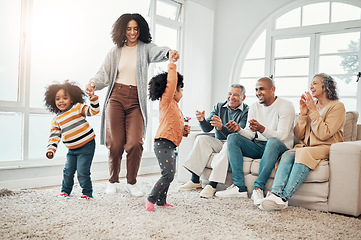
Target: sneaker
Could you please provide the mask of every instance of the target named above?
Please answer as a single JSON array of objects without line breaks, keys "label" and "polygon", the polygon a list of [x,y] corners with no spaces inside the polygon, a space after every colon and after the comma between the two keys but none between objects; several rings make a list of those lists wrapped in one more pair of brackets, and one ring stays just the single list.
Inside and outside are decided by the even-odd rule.
[{"label": "sneaker", "polygon": [[239,192],[239,188],[235,185],[233,184],[225,190],[223,191],[219,191],[215,193],[215,196],[220,197],[235,197],[248,198],[248,196],[247,191],[243,192]]},{"label": "sneaker", "polygon": [[261,203],[258,207],[259,209],[264,211],[266,210],[262,207]]},{"label": "sneaker", "polygon": [[262,189],[254,189],[252,193],[252,196],[251,197],[254,202],[254,205],[259,206],[264,198],[264,193]]},{"label": "sneaker", "polygon": [[268,211],[275,210],[279,210],[284,209],[288,207],[288,201],[284,202],[281,198],[272,193],[268,192],[267,197],[263,199],[263,200],[261,203],[262,208]]},{"label": "sneaker", "polygon": [[206,185],[206,186],[200,193],[200,197],[203,198],[212,198],[214,195],[216,191],[216,188],[214,188],[210,185]]},{"label": "sneaker", "polygon": [[137,184],[126,184],[126,188],[125,188],[127,192],[131,193],[131,195],[138,197],[143,196],[144,194],[138,186]]},{"label": "sneaker", "polygon": [[91,198],[85,195],[83,195],[78,198],[84,200],[88,200]]},{"label": "sneaker", "polygon": [[69,194],[68,194],[64,192],[61,193],[57,196],[60,198],[64,198],[69,197]]},{"label": "sneaker", "polygon": [[111,194],[115,194],[116,192],[116,187],[115,183],[113,183],[107,182],[106,189],[105,188],[105,193],[111,195]]},{"label": "sneaker", "polygon": [[179,187],[178,186],[178,191],[188,191],[193,190],[202,189],[202,185],[200,181],[200,183],[195,183],[191,181],[188,182],[184,184]]}]

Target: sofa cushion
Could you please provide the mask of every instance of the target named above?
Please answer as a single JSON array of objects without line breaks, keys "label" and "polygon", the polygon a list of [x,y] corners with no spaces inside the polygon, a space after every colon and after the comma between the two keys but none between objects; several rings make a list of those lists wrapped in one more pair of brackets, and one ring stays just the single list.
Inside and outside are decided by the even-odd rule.
[{"label": "sofa cushion", "polygon": [[[243,170],[244,174],[248,174],[251,173],[251,166],[253,159],[248,157],[244,157]],[[216,154],[214,153],[213,152],[207,163],[206,168],[212,169],[211,165],[214,155]],[[231,168],[229,166],[228,171],[229,172],[231,172]]]},{"label": "sofa cushion", "polygon": [[[314,183],[319,182],[327,182],[329,179],[329,162],[327,161],[322,161],[315,170],[311,171],[310,172],[305,181],[306,182]],[[257,176],[258,176],[259,172],[260,159],[255,159],[252,163],[251,170],[251,174]],[[271,173],[270,178],[274,178],[275,176],[275,169],[273,169]]]},{"label": "sofa cushion", "polygon": [[359,115],[358,112],[354,111],[348,111],[350,112],[346,112],[346,116],[344,130],[344,141],[355,141],[357,136],[357,123]]}]

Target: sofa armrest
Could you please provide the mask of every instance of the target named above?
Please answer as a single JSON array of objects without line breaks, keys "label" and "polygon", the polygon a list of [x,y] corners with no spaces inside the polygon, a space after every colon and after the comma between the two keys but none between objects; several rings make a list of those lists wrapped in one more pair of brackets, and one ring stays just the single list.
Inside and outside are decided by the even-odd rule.
[{"label": "sofa armrest", "polygon": [[196,137],[200,135],[207,135],[214,136],[214,133],[205,133],[201,131],[191,131],[191,132],[188,136],[183,138],[181,143],[178,148],[178,152],[177,171],[177,178],[179,182],[185,182],[189,181],[191,177],[191,173],[183,167],[184,163],[186,160],[193,147]]},{"label": "sofa armrest", "polygon": [[355,216],[359,216],[361,213],[361,141],[353,141],[349,142],[344,142],[332,144],[330,150],[329,162],[330,170],[330,175],[329,210],[331,212],[336,212]]}]

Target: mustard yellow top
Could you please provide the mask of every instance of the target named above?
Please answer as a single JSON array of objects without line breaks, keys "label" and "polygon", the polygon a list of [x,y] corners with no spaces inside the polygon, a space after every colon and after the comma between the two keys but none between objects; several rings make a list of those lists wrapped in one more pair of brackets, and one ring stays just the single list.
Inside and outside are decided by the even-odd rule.
[{"label": "mustard yellow top", "polygon": [[313,113],[298,117],[298,121],[294,129],[294,133],[297,138],[301,140],[301,143],[296,145],[291,151],[296,151],[295,160],[296,163],[301,163],[307,166],[311,169],[315,169],[322,160],[328,160],[329,157],[330,145],[339,142],[343,142],[343,130],[345,122],[345,109],[344,104],[335,99],[328,104],[321,115],[318,111],[314,111]]}]

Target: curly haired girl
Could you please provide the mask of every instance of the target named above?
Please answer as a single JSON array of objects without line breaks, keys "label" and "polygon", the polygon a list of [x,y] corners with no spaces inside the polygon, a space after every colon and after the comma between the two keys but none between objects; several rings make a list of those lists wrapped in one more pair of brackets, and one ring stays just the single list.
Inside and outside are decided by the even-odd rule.
[{"label": "curly haired girl", "polygon": [[59,143],[62,137],[64,145],[68,148],[67,159],[63,172],[62,188],[59,197],[68,197],[72,190],[74,182],[74,176],[76,170],[77,175],[83,194],[80,199],[88,199],[93,197],[93,193],[92,184],[90,176],[90,169],[94,155],[95,145],[95,134],[92,128],[86,120],[86,116],[92,116],[99,113],[99,109],[98,96],[94,95],[94,91],[89,92],[90,102],[90,107],[84,104],[85,93],[73,82],[66,81],[62,84],[58,83],[48,86],[45,93],[45,105],[49,111],[57,114],[52,121],[51,130],[46,154],[47,158],[52,159],[57,149]]}]

